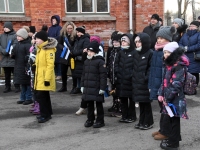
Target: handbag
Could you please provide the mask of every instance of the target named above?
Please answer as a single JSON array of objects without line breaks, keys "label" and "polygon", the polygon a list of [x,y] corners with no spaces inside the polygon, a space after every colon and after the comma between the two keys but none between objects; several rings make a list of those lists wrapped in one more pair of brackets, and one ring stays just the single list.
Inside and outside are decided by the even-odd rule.
[{"label": "handbag", "polygon": [[194,52],[194,58],[196,61],[200,61],[200,53],[198,53]]}]

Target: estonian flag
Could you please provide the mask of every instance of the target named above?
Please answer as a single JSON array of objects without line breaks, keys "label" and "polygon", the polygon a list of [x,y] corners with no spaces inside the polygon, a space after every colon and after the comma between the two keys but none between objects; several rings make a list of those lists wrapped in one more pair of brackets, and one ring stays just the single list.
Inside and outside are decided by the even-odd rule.
[{"label": "estonian flag", "polygon": [[68,42],[67,44],[68,40],[66,40],[68,38],[66,38],[64,44],[64,47],[60,57],[60,63],[67,65],[68,65],[69,60],[68,62],[68,60],[70,52],[70,51],[68,47]]}]

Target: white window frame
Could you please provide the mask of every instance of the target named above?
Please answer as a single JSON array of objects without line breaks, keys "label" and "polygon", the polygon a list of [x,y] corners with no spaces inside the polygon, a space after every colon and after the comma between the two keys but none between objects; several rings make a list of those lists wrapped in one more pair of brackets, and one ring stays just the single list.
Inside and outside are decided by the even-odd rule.
[{"label": "white window frame", "polygon": [[4,5],[5,11],[3,12],[4,11],[0,11],[1,14],[20,14],[24,13],[24,0],[22,0],[22,12],[12,12],[8,9],[10,9],[9,6],[9,0],[4,0]]},{"label": "white window frame", "polygon": [[93,10],[92,12],[82,12],[82,0],[77,0],[78,2],[77,6],[78,4],[78,11],[76,12],[67,12],[67,4],[66,0],[65,1],[65,10],[66,14],[75,14],[77,15],[81,14],[79,15],[84,14],[106,14],[110,13],[110,0],[107,0],[108,10],[107,12],[97,12],[97,0],[92,0]]}]

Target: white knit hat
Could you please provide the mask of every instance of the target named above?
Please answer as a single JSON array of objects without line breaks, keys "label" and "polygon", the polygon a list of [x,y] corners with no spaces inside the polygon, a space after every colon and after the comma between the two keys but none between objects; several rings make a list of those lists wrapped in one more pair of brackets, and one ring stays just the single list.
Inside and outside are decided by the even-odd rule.
[{"label": "white knit hat", "polygon": [[177,42],[171,42],[167,44],[166,44],[164,48],[163,49],[163,53],[166,49],[166,51],[172,52],[171,53],[176,50],[179,46]]}]

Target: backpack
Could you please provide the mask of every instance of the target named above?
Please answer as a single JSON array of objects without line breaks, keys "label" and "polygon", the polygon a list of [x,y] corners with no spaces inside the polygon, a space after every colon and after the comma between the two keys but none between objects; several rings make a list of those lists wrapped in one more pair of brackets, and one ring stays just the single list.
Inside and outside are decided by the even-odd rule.
[{"label": "backpack", "polygon": [[190,73],[188,72],[186,72],[186,74],[184,84],[183,91],[184,89],[184,94],[187,95],[195,95],[196,93],[197,84],[196,83],[196,77]]}]

